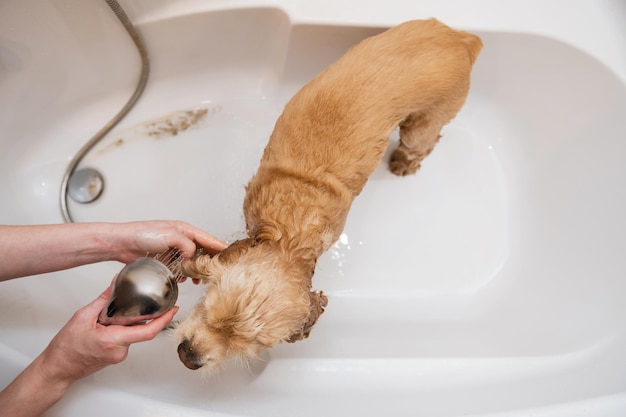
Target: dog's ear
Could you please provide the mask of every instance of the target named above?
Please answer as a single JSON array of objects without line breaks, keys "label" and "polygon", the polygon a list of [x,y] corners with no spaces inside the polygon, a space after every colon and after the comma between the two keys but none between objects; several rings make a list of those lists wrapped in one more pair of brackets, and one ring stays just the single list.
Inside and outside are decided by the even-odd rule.
[{"label": "dog's ear", "polygon": [[189,260],[184,260],[181,264],[180,268],[183,275],[193,278],[202,280],[205,283],[209,283],[214,279],[217,272],[227,267],[238,260],[242,254],[255,244],[253,239],[248,238],[241,240],[235,241],[221,252],[213,256],[203,250],[199,250],[193,258]]},{"label": "dog's ear", "polygon": [[310,292],[310,313],[307,321],[302,328],[290,336],[287,340],[287,342],[292,343],[307,338],[320,315],[323,313],[328,303],[328,298],[324,295],[322,291],[318,291],[314,292]]},{"label": "dog's ear", "polygon": [[212,267],[213,257],[209,254],[203,251],[198,251],[194,257],[190,259],[186,259],[180,262],[178,274],[195,279],[198,279],[205,283],[211,282],[213,268]]}]

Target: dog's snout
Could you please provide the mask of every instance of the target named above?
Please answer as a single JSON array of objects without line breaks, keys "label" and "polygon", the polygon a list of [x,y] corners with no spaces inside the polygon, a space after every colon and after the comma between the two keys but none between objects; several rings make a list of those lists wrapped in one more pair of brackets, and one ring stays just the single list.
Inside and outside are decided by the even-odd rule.
[{"label": "dog's snout", "polygon": [[179,345],[177,350],[180,359],[183,364],[189,369],[194,370],[201,368],[204,364],[198,357],[194,351],[192,346],[189,340],[185,338]]}]

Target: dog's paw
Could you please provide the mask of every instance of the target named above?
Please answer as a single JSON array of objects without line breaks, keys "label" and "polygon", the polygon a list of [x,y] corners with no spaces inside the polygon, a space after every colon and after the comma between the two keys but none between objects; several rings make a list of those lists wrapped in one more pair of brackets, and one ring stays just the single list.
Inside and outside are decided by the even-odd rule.
[{"label": "dog's paw", "polygon": [[310,314],[307,321],[304,325],[303,328],[292,334],[287,340],[287,342],[291,343],[308,338],[309,335],[314,325],[319,317],[324,311],[328,304],[328,299],[326,295],[324,295],[322,291],[317,291],[313,292],[310,292],[311,301],[310,308]]},{"label": "dog's paw", "polygon": [[409,159],[408,155],[404,152],[398,149],[396,149],[392,154],[389,163],[389,168],[392,173],[399,176],[404,176],[408,175],[415,174],[420,167],[421,159]]}]

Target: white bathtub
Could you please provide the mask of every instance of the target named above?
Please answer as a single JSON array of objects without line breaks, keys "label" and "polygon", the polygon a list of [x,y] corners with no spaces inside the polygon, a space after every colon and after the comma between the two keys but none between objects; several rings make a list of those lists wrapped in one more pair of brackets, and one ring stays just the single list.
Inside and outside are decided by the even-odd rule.
[{"label": "white bathtub", "polygon": [[[342,238],[319,262],[313,285],[329,294],[329,306],[307,341],[276,347],[246,369],[231,365],[220,377],[207,379],[181,365],[172,342],[164,333],[154,341],[132,346],[128,360],[79,382],[48,416],[382,416],[626,416],[626,185],[626,7],[619,1],[542,2],[366,1],[123,1],[145,38],[154,66],[146,92],[132,112],[82,163],[100,169],[106,180],[104,195],[92,205],[69,204],[77,221],[119,221],[155,218],[180,218],[230,240],[243,235],[242,188],[253,173],[275,120],[287,99],[304,83],[360,39],[404,20],[434,16],[454,27],[477,32],[486,44],[473,73],[473,83],[466,107],[443,131],[443,138],[416,176],[397,179],[382,164],[355,203]],[[119,110],[131,93],[138,73],[138,59],[129,39],[103,0],[6,0],[0,3],[0,222],[10,224],[60,222],[59,188],[63,172],[74,152]],[[0,284],[0,385],[5,385],[38,354],[74,311],[95,298],[122,266],[112,262]],[[168,120],[184,117],[186,110],[206,115],[192,127],[175,135],[154,133]],[[200,287],[183,284],[179,301],[182,317],[201,295]]]}]

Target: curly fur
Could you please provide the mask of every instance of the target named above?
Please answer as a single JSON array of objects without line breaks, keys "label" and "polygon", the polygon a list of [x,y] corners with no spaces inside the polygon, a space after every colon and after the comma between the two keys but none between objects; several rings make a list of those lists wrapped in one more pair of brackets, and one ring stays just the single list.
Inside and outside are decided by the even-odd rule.
[{"label": "curly fur", "polygon": [[400,141],[389,162],[390,171],[398,175],[409,175],[419,169],[421,160],[431,152],[439,138],[441,128],[455,116],[465,102],[469,87],[472,66],[482,47],[480,38],[469,33],[453,30],[435,19],[404,23],[381,34],[364,40],[301,89],[289,102],[277,121],[256,173],[246,188],[244,210],[249,238],[236,242],[216,257],[205,255],[183,263],[183,272],[189,276],[202,279],[208,284],[205,298],[179,326],[176,333],[180,343],[178,351],[182,362],[190,368],[215,368],[231,356],[256,357],[262,350],[286,341],[292,342],[307,336],[326,305],[327,299],[322,293],[311,292],[311,281],[317,260],[339,237],[354,198],[359,194],[384,154],[390,133],[400,127]]}]

